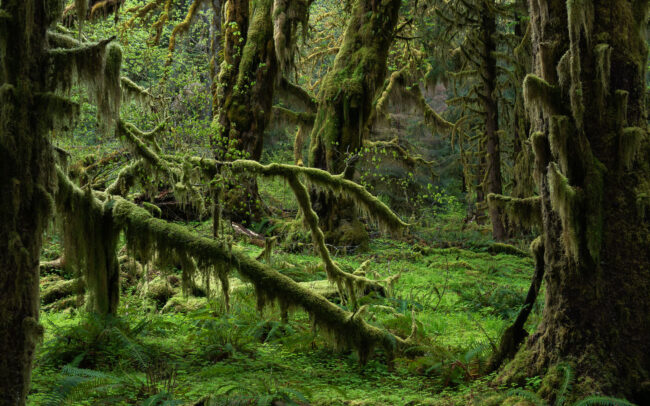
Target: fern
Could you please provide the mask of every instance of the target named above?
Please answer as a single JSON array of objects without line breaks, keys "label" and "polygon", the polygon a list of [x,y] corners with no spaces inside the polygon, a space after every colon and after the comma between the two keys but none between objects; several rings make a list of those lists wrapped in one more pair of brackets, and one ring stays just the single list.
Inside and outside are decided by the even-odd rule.
[{"label": "fern", "polygon": [[556,367],[563,370],[564,374],[563,380],[559,391],[555,405],[558,406],[563,406],[566,401],[566,395],[570,392],[572,383],[574,379],[574,375],[571,367],[567,364],[560,364]]},{"label": "fern", "polygon": [[521,388],[516,388],[507,392],[507,396],[514,396],[522,398],[528,401],[536,406],[547,406],[546,402],[535,393]]},{"label": "fern", "polygon": [[627,400],[609,397],[596,396],[592,396],[581,400],[574,404],[574,406],[634,406],[636,405],[627,401]]}]

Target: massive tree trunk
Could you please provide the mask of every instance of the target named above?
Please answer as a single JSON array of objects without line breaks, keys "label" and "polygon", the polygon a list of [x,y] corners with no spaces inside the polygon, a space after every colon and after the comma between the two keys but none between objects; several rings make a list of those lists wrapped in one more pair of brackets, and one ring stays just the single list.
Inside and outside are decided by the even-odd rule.
[{"label": "massive tree trunk", "polygon": [[[356,0],[342,44],[330,72],[325,77],[319,94],[318,109],[311,137],[309,162],[311,166],[326,170],[333,174],[344,173],[345,179],[351,179],[355,171],[355,163],[349,158],[361,148],[364,135],[377,93],[386,78],[388,52],[393,41],[393,32],[398,19],[399,9],[401,2],[397,0],[376,1],[370,0]],[[355,224],[347,235],[351,237],[367,238],[365,231],[354,215],[350,203],[335,200],[332,195],[319,195],[313,199],[316,210],[326,231],[332,233],[344,223]],[[344,242],[354,244],[354,240]]]},{"label": "massive tree trunk", "polygon": [[[217,101],[218,105],[218,116],[216,120],[218,124],[217,138],[214,143],[216,159],[225,160],[244,158],[259,161],[262,153],[264,131],[268,124],[271,116],[273,96],[278,69],[273,37],[272,0],[256,0],[251,2],[249,7],[249,0],[229,0],[226,9],[224,62],[221,68]],[[258,200],[257,184],[254,178],[243,178],[238,188],[229,190],[226,206],[231,215],[240,220],[249,220],[257,215],[261,209]]]},{"label": "massive tree trunk", "polygon": [[650,402],[650,213],[650,143],[647,130],[645,96],[645,69],[647,57],[645,30],[648,8],[648,0],[530,0],[535,75],[529,75],[524,82],[524,90],[533,125],[532,141],[536,161],[535,178],[542,200],[546,298],[542,321],[535,333],[502,375],[504,379],[520,378],[524,375],[543,374],[560,361],[570,361],[579,377],[575,392],[595,392],[628,397],[642,404]]},{"label": "massive tree trunk", "polygon": [[48,70],[45,45],[46,27],[59,16],[62,10],[60,2],[37,0],[5,0],[0,3],[0,182],[2,189],[0,209],[0,405],[24,405],[29,388],[33,354],[36,343],[43,333],[39,321],[39,259],[43,231],[51,212],[53,204],[52,198],[54,167],[52,151],[48,136],[52,115],[47,102],[49,96],[45,93]]}]

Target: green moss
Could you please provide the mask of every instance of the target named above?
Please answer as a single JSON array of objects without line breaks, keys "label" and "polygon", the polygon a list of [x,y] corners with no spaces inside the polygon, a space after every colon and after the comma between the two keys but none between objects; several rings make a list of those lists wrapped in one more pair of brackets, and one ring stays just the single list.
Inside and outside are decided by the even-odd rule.
[{"label": "green moss", "polygon": [[526,228],[541,227],[542,221],[541,198],[537,196],[521,199],[507,196],[492,194],[488,194],[488,204],[498,207],[505,212],[509,220],[514,223]]},{"label": "green moss", "polygon": [[49,285],[49,286],[42,291],[41,296],[41,301],[43,305],[48,305],[59,300],[72,295],[76,295],[83,292],[85,284],[82,278],[76,278],[69,280],[61,280]]},{"label": "green moss", "polygon": [[569,161],[568,142],[571,132],[571,124],[568,116],[551,116],[551,123],[549,131],[549,145],[554,158],[558,161],[560,168],[564,173],[568,173],[569,169]]},{"label": "green moss", "polygon": [[549,166],[548,171],[548,178],[551,204],[553,208],[559,215],[562,221],[564,244],[568,255],[577,260],[579,253],[579,240],[578,205],[579,199],[577,191],[569,184],[569,180],[561,173],[556,163],[552,162]]},{"label": "green moss", "polygon": [[586,171],[584,185],[584,211],[586,212],[585,219],[585,235],[587,248],[595,264],[600,263],[600,254],[603,238],[604,215],[603,210],[603,200],[605,196],[604,176],[607,171],[606,167],[593,156]]},{"label": "green moss", "polygon": [[498,254],[502,253],[524,257],[530,257],[530,253],[529,253],[509,244],[499,243],[493,243],[488,247],[488,251],[492,254]]},{"label": "green moss", "polygon": [[163,308],[167,302],[174,294],[174,290],[169,284],[166,278],[161,277],[157,277],[148,283],[145,288],[145,296],[155,302],[159,308]]},{"label": "green moss", "polygon": [[200,309],[206,307],[208,301],[204,298],[192,297],[183,297],[175,296],[169,299],[161,310],[162,313],[189,313]]},{"label": "green moss", "polygon": [[385,79],[387,56],[393,37],[389,35],[375,35],[379,32],[386,33],[392,31],[396,25],[400,2],[395,0],[376,3],[366,0],[356,0],[340,47],[332,68],[323,79],[319,96],[320,106],[311,136],[310,159],[310,166],[318,166],[333,173],[341,173],[345,168],[345,156],[361,147],[361,142],[373,110],[374,99]]},{"label": "green moss", "polygon": [[523,94],[526,105],[530,108],[539,108],[543,107],[552,112],[558,104],[559,93],[557,88],[538,76],[529,73],[525,78],[523,84]]},{"label": "green moss", "polygon": [[148,211],[153,215],[156,217],[161,217],[162,215],[162,210],[157,206],[153,204],[147,202],[143,202],[142,205]]},{"label": "green moss", "polygon": [[302,175],[311,186],[334,193],[335,195],[350,199],[369,217],[375,220],[389,231],[396,232],[407,226],[387,205],[367,191],[364,187],[339,175],[333,175],[326,171],[320,169],[273,163],[268,165],[263,165],[257,162],[248,160],[238,160],[231,163],[223,163],[236,172],[281,177],[288,179],[296,175]]},{"label": "green moss", "polygon": [[645,138],[647,133],[645,129],[638,127],[625,127],[620,134],[619,147],[619,160],[621,167],[627,170],[630,170],[635,161],[643,139]]}]

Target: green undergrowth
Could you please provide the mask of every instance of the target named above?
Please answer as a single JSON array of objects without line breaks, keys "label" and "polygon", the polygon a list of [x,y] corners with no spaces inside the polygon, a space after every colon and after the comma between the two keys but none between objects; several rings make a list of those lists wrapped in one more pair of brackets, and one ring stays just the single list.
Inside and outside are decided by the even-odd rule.
[{"label": "green undergrowth", "polygon": [[[182,296],[173,270],[151,276],[152,281],[166,280],[173,297],[165,301],[139,292],[140,286],[123,287],[123,294],[117,318],[107,320],[86,314],[75,299],[72,309],[42,311],[45,336],[37,356],[29,405],[60,404],[90,405],[105,404],[191,404],[200,400],[205,404],[270,404],[276,400],[288,404],[345,405],[449,405],[478,404],[496,393],[488,386],[482,368],[500,334],[516,315],[525,296],[533,269],[533,259],[525,256],[490,252],[490,240],[475,240],[473,233],[465,233],[458,247],[445,247],[381,238],[373,239],[368,252],[349,255],[333,249],[332,254],[342,269],[352,272],[366,260],[371,259],[368,277],[378,279],[401,274],[389,298],[371,294],[361,299],[359,305],[367,305],[363,317],[370,323],[404,338],[411,333],[412,317],[416,317],[418,345],[399,355],[390,363],[379,349],[366,366],[360,366],[355,352],[333,349],[325,335],[312,332],[307,314],[301,311],[291,312],[288,323],[283,323],[278,308],[257,311],[253,288],[236,279],[232,281],[231,310],[226,314],[220,294],[214,291],[211,298]],[[297,281],[307,283],[325,279],[325,272],[308,245],[298,253],[285,253],[278,248],[271,258],[271,266]],[[236,238],[236,243],[256,257],[263,249]],[[200,234],[209,234],[210,223],[191,223],[191,229]],[[46,247],[49,259],[54,258],[58,240],[51,237]],[[539,304],[530,318],[528,326],[531,330],[539,319]],[[269,226],[259,224],[260,231]],[[335,293],[330,300],[339,301]]]}]

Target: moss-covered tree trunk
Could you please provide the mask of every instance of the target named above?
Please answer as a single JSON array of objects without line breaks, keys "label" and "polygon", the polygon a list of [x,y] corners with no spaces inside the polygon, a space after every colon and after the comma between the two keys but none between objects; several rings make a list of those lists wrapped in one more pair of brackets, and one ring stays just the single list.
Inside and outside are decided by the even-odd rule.
[{"label": "moss-covered tree trunk", "polygon": [[[650,402],[650,213],[650,142],[648,138],[645,102],[645,69],[647,57],[645,30],[648,8],[648,0],[530,0],[535,75],[529,75],[524,82],[524,90],[533,125],[532,141],[536,161],[535,176],[542,203],[546,298],[542,321],[535,333],[502,375],[505,379],[544,373],[560,360],[572,363],[578,376],[576,391],[628,396],[643,405]],[[547,385],[543,385],[545,395],[552,397]]]},{"label": "moss-covered tree trunk", "polygon": [[218,91],[220,67],[220,56],[223,52],[222,29],[222,17],[221,13],[222,9],[222,0],[211,0],[210,5],[212,9],[212,17],[209,31],[210,39],[209,61],[211,84],[212,106],[212,114],[213,118],[217,117],[219,103],[218,98]]},{"label": "moss-covered tree trunk", "polygon": [[[273,37],[272,0],[240,0],[229,0],[226,7],[224,62],[221,68],[217,101],[218,105],[218,146],[215,152],[217,159],[228,160],[242,157],[258,161],[261,157],[263,145],[263,135],[271,116],[274,88],[278,70]],[[239,187],[228,194],[226,209],[236,218],[246,220],[256,216],[259,211],[257,184],[253,177],[242,179]]]},{"label": "moss-covered tree trunk", "polygon": [[[493,37],[496,33],[496,21],[495,14],[490,9],[490,5],[485,0],[481,2],[482,11],[480,24],[480,38],[482,42],[482,49],[480,74],[482,85],[482,93],[479,97],[483,106],[485,117],[486,175],[485,180],[488,184],[483,186],[487,193],[502,194],[501,158],[498,121],[499,117],[498,104],[496,99],[497,79],[497,62],[494,55],[496,51],[496,43]],[[503,220],[503,213],[495,206],[489,205],[489,213],[493,231],[493,239],[500,241],[504,240],[507,235]]]},{"label": "moss-covered tree trunk", "polygon": [[[348,159],[360,149],[376,96],[386,77],[388,52],[393,41],[393,34],[397,21],[401,2],[397,0],[356,0],[345,32],[343,41],[330,72],[325,76],[318,98],[318,110],[311,136],[309,161],[310,166],[326,170],[334,174],[344,173],[345,178],[352,179],[355,169],[354,161]],[[363,239],[365,232],[350,209],[351,205],[343,201],[337,201],[330,195],[320,195],[312,199],[325,229],[331,233],[344,224],[356,223],[347,234],[351,237],[358,236]]]},{"label": "moss-covered tree trunk", "polygon": [[43,231],[51,212],[53,204],[52,197],[54,166],[52,150],[48,137],[50,113],[47,109],[45,89],[47,71],[45,41],[46,28],[62,11],[60,2],[39,0],[5,0],[0,3],[0,182],[2,189],[0,204],[0,405],[24,405],[29,388],[32,360],[36,342],[40,339],[42,328],[39,323],[39,259]]},{"label": "moss-covered tree trunk", "polygon": [[[532,174],[532,151],[527,141],[530,128],[530,121],[526,112],[521,87],[515,88],[515,97],[513,111],[513,123],[512,127],[513,137],[512,161],[514,165],[512,169],[512,190],[511,195],[518,198],[524,198],[534,194],[534,180]],[[526,74],[530,72],[531,65],[530,30],[527,17],[527,0],[517,0],[515,7],[515,20],[514,35],[520,43],[514,50],[514,78],[518,84],[522,83]],[[511,221],[508,226],[513,226]],[[512,227],[509,231],[513,231]]]}]

